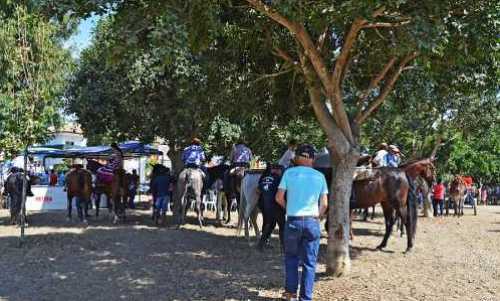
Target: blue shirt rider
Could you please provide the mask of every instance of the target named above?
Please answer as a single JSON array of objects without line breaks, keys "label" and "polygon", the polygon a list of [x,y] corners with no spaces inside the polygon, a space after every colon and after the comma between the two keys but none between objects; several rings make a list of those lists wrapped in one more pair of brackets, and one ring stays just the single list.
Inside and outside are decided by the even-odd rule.
[{"label": "blue shirt rider", "polygon": [[202,146],[201,145],[201,141],[197,138],[193,138],[192,141],[191,145],[185,148],[182,155],[182,160],[186,168],[200,168],[202,164],[206,159],[205,153]]},{"label": "blue shirt rider", "polygon": [[240,140],[236,145],[234,145],[230,155],[230,158],[232,166],[239,166],[246,167],[248,168],[253,157],[252,150],[251,152],[250,148],[245,145],[244,141]]},{"label": "blue shirt rider", "polygon": [[400,152],[398,148],[394,145],[390,145],[389,148],[389,152],[386,156],[387,166],[392,167],[396,167],[396,169],[399,165],[401,160],[400,157]]}]

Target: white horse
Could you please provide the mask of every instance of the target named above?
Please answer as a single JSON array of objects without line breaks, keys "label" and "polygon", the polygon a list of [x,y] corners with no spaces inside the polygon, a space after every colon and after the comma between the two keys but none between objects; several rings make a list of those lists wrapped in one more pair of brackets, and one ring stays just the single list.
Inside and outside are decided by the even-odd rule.
[{"label": "white horse", "polygon": [[178,228],[185,223],[185,219],[188,207],[190,206],[191,202],[195,202],[196,205],[197,217],[200,228],[203,224],[202,198],[201,196],[203,184],[203,175],[201,171],[197,169],[189,168],[185,168],[179,175],[176,193],[177,193],[178,215],[179,213],[178,222]]},{"label": "white horse", "polygon": [[257,224],[257,217],[259,212],[258,205],[257,207],[259,197],[258,192],[258,182],[262,172],[247,172],[243,179],[241,184],[240,199],[239,213],[237,231],[238,236],[241,232],[242,227],[244,223],[245,229],[245,237],[250,244],[249,231],[249,219],[254,229],[257,241],[260,239],[260,232],[259,228]]}]

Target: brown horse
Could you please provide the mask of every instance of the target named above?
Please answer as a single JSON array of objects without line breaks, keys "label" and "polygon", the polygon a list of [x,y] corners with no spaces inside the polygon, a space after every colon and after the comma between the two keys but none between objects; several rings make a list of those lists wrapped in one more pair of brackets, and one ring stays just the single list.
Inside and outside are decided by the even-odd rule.
[{"label": "brown horse", "polygon": [[[450,201],[453,202],[454,212],[454,216],[461,217],[464,213],[463,211],[466,193],[467,188],[465,182],[462,177],[456,175],[450,185]],[[449,207],[447,203],[446,210],[446,215],[448,215]]]},{"label": "brown horse", "polygon": [[388,239],[392,232],[396,217],[399,217],[406,228],[407,236],[407,252],[411,251],[413,247],[416,229],[417,217],[417,202],[413,184],[414,179],[419,175],[428,181],[432,182],[434,178],[434,167],[431,160],[426,159],[405,164],[398,168],[386,167],[376,168],[372,169],[373,175],[365,179],[353,181],[353,199],[350,205],[351,210],[359,208],[367,208],[380,202],[384,214],[386,230],[381,244],[376,248],[381,249],[386,248]]},{"label": "brown horse", "polygon": [[73,198],[76,198],[76,204],[78,216],[81,222],[87,223],[89,201],[91,200],[92,188],[92,177],[91,172],[87,170],[82,168],[82,166],[77,165],[66,174],[65,179],[65,187],[67,194],[67,201],[68,219],[71,220],[72,216],[72,202]]},{"label": "brown horse", "polygon": [[[97,179],[95,186],[96,200],[96,214],[98,214],[99,207],[98,203],[100,199],[101,194],[105,194],[108,201],[108,208],[110,212],[113,212],[113,222],[117,223],[121,220],[125,220],[125,208],[128,198],[128,188],[130,180],[130,175],[128,175],[124,169],[119,169],[115,171],[111,184],[104,183],[98,180]],[[92,160],[87,160],[87,168],[96,174],[99,168],[103,166],[99,162]]]}]

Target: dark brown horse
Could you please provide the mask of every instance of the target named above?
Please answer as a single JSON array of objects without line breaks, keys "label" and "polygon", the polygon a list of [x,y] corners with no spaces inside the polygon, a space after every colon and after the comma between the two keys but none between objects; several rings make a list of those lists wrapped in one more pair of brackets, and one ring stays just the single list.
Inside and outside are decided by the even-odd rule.
[{"label": "dark brown horse", "polygon": [[434,178],[434,167],[431,160],[421,160],[402,165],[400,168],[384,167],[372,169],[373,173],[371,177],[353,182],[353,199],[350,205],[351,210],[359,208],[368,208],[380,202],[384,214],[386,230],[384,237],[381,243],[377,248],[382,249],[387,246],[387,242],[392,232],[396,217],[399,217],[406,228],[407,236],[407,252],[411,251],[413,247],[416,229],[417,217],[417,204],[415,192],[413,186],[413,181],[419,175],[428,181],[432,182]]},{"label": "dark brown horse", "polygon": [[[110,212],[113,212],[113,222],[116,223],[121,220],[125,220],[125,208],[128,198],[128,188],[130,180],[130,177],[123,168],[115,171],[111,184],[104,183],[98,180],[95,182],[96,205],[96,214],[98,214],[100,198],[102,194],[106,195],[109,207],[108,208]],[[87,160],[87,167],[95,174],[99,168],[103,166],[103,165],[96,161],[92,160]]]},{"label": "dark brown horse", "polygon": [[226,196],[227,202],[227,218],[226,223],[230,223],[231,219],[231,212],[233,201],[236,201],[237,210],[239,211],[240,205],[241,187],[242,181],[245,175],[247,168],[242,166],[238,166],[226,171],[224,179],[224,192]]},{"label": "dark brown horse", "polygon": [[91,172],[77,165],[66,174],[65,181],[65,188],[67,193],[68,211],[68,219],[72,219],[72,202],[73,198],[76,198],[76,205],[78,216],[81,222],[87,223],[88,211],[88,207],[91,199],[92,189],[92,177]]},{"label": "dark brown horse", "polygon": [[[456,176],[453,180],[450,185],[450,189],[449,190],[450,196],[449,200],[453,203],[454,211],[454,216],[461,217],[464,213],[463,208],[464,210],[464,205],[467,188],[465,182],[461,176]],[[448,215],[449,209],[448,203],[446,206],[446,215]]]},{"label": "dark brown horse", "polygon": [[[24,173],[20,170],[16,169],[6,178],[4,185],[4,191],[5,195],[9,197],[10,221],[11,224],[16,224],[20,225],[21,223],[22,200],[23,188],[23,177]],[[31,189],[31,178],[27,177],[27,196],[32,196]]]}]

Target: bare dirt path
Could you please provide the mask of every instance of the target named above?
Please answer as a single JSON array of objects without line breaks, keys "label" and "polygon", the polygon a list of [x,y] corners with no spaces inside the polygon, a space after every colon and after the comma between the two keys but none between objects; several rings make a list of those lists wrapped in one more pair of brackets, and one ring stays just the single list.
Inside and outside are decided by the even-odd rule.
[{"label": "bare dirt path", "polygon": [[[125,225],[113,226],[105,216],[92,220],[86,230],[75,223],[66,223],[63,212],[32,214],[28,242],[22,249],[18,248],[18,228],[7,226],[7,211],[0,209],[0,300],[260,300],[277,300],[282,292],[282,261],[276,236],[273,241],[274,249],[261,253],[250,247],[242,237],[235,237],[235,229],[209,225],[202,230],[191,224],[180,230],[153,227],[147,211],[134,211]],[[481,207],[476,218],[469,208],[461,219],[451,217],[429,219],[419,218],[416,248],[413,254],[403,255],[406,239],[393,234],[385,252],[374,251],[374,247],[380,243],[384,228],[380,214],[374,221],[353,223],[356,235],[352,250],[352,273],[347,277],[334,279],[324,276],[324,265],[320,263],[315,293],[316,300],[500,300],[500,207]],[[322,263],[326,240],[322,240]]]}]

